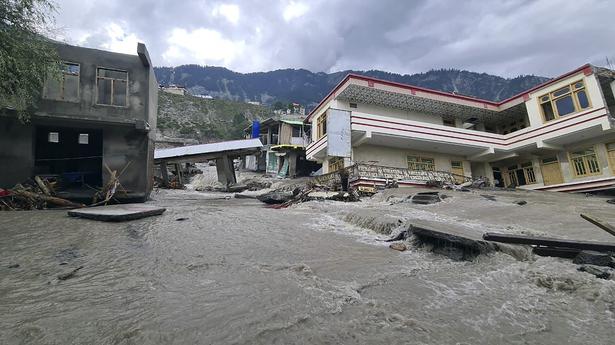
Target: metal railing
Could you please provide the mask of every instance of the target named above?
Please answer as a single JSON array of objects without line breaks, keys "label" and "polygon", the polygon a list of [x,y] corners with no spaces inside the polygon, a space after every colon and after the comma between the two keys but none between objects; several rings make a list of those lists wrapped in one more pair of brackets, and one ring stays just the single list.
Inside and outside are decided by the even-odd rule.
[{"label": "metal railing", "polygon": [[389,167],[372,164],[358,163],[333,172],[314,177],[312,182],[323,185],[334,184],[341,181],[341,175],[347,176],[350,183],[362,179],[380,179],[400,182],[405,181],[409,181],[423,183],[436,182],[458,184],[475,181],[472,177],[457,174],[446,171],[415,170],[403,168]]}]

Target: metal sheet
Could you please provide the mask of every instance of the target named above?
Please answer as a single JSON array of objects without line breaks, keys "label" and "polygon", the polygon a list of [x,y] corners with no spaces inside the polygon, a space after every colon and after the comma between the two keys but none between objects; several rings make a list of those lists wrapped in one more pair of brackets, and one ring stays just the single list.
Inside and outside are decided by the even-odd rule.
[{"label": "metal sheet", "polygon": [[194,155],[220,152],[254,148],[259,148],[263,146],[259,139],[248,139],[246,140],[237,140],[214,143],[179,147],[175,148],[161,149],[155,150],[154,155],[155,159],[160,159],[173,158]]},{"label": "metal sheet", "polygon": [[327,117],[327,151],[328,156],[351,158],[351,134],[350,111],[335,109],[329,109]]}]

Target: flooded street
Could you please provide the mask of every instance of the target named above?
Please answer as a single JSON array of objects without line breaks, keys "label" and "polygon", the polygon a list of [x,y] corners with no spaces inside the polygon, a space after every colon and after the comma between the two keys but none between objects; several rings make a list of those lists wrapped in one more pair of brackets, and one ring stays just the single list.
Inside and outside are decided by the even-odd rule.
[{"label": "flooded street", "polygon": [[[576,271],[576,266],[565,260],[549,258],[519,261],[502,252],[480,257],[473,262],[456,262],[415,246],[402,253],[388,249],[386,244],[376,241],[377,235],[343,222],[344,203],[312,202],[282,210],[264,209],[259,201],[244,199],[206,199],[206,195],[181,191],[161,191],[152,203],[168,208],[162,216],[116,224],[69,218],[64,211],[3,212],[0,221],[0,343],[9,344],[445,344],[611,344],[615,319],[615,282]],[[58,280],[57,275],[83,266],[72,279]]]}]

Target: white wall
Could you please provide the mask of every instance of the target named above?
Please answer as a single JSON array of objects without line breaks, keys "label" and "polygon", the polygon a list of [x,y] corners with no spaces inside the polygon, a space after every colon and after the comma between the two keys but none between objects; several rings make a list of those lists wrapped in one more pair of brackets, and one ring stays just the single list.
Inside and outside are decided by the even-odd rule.
[{"label": "white wall", "polygon": [[525,102],[531,127],[537,127],[542,126],[544,122],[540,108],[539,101],[539,97],[580,80],[583,80],[590,100],[590,108],[582,110],[584,111],[605,107],[602,94],[599,83],[595,75],[585,76],[582,71],[578,73],[549,86],[531,93],[528,101]]},{"label": "white wall", "polygon": [[357,108],[350,108],[349,102],[339,100],[337,103],[337,107],[341,109],[360,112],[375,115],[395,118],[399,119],[410,120],[442,125],[443,121],[442,116],[438,115],[422,113],[415,111],[409,111],[370,104],[357,103]]},{"label": "white wall", "polygon": [[362,145],[357,147],[353,148],[353,162],[356,163],[373,161],[377,165],[401,168],[407,168],[407,156],[411,155],[415,155],[428,158],[433,158],[435,162],[435,169],[441,171],[451,171],[451,160],[456,161],[463,161],[464,175],[468,176],[472,176],[471,166],[469,161],[465,160],[462,156],[447,155],[438,153],[424,152],[405,149],[371,145]]}]

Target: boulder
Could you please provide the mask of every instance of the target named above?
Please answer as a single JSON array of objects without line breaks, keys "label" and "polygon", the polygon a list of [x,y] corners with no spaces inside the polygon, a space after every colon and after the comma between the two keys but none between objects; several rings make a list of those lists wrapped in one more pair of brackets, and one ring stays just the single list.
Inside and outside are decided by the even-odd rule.
[{"label": "boulder", "polygon": [[527,203],[527,201],[523,200],[518,200],[520,201],[515,201],[515,205],[516,204],[520,206],[526,205]]},{"label": "boulder", "polygon": [[395,243],[393,243],[389,245],[389,248],[395,250],[402,252],[407,250],[407,246],[403,243],[399,242]]},{"label": "boulder", "polygon": [[578,272],[579,271],[588,273],[602,279],[609,279],[612,275],[612,269],[608,268],[601,267],[593,265],[583,265],[577,268]]},{"label": "boulder", "polygon": [[281,204],[291,200],[293,197],[293,193],[291,192],[287,192],[273,191],[268,193],[261,195],[257,197],[258,200],[267,204]]},{"label": "boulder", "polygon": [[580,265],[584,265],[588,264],[591,265],[608,267],[615,268],[615,261],[613,257],[608,253],[599,252],[595,251],[585,250],[579,253],[573,260],[573,263]]},{"label": "boulder", "polygon": [[415,204],[421,204],[423,205],[434,204],[441,201],[441,199],[438,194],[438,192],[421,192],[423,193],[418,193],[412,197],[411,201]]}]

